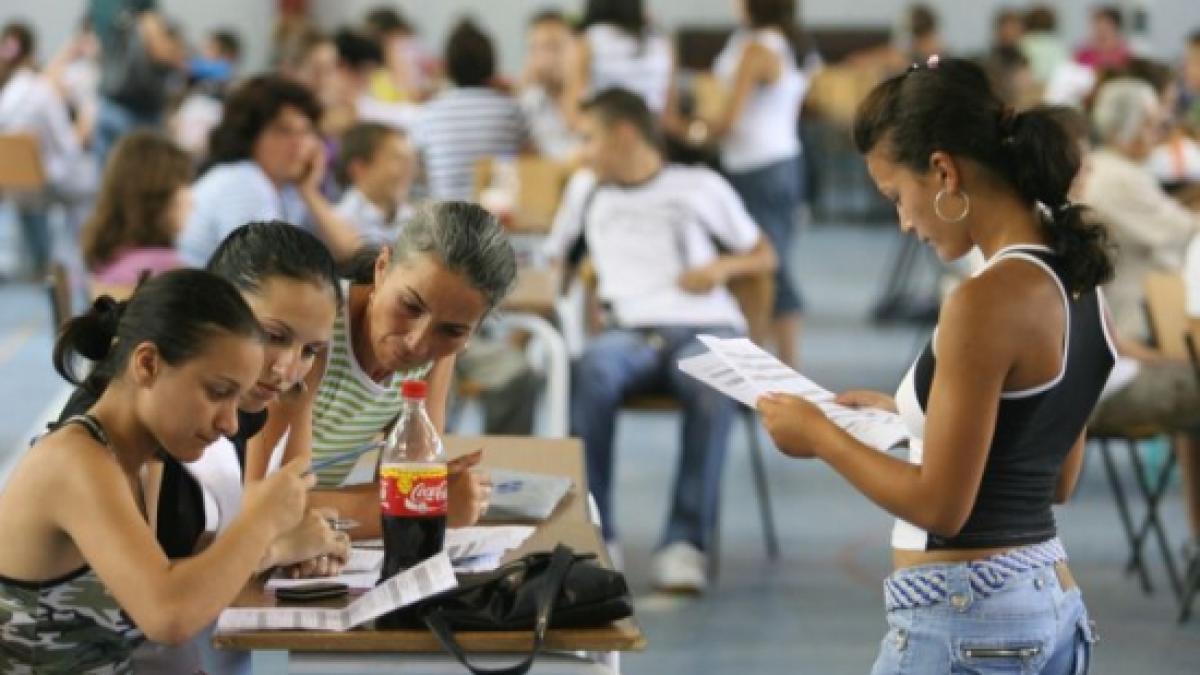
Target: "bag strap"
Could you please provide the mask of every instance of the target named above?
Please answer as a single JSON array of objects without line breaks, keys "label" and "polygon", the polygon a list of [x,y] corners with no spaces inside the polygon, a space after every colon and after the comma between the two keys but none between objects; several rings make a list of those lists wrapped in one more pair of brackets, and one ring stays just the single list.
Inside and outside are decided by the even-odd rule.
[{"label": "bag strap", "polygon": [[572,550],[564,545],[560,544],[555,548],[544,578],[546,582],[537,601],[536,623],[534,629],[534,640],[530,651],[522,661],[512,666],[492,669],[478,667],[469,662],[466,654],[456,639],[452,630],[437,608],[423,616],[424,622],[442,646],[474,675],[524,675],[530,670],[537,655],[541,649],[549,626],[554,605],[570,568],[576,559]]}]

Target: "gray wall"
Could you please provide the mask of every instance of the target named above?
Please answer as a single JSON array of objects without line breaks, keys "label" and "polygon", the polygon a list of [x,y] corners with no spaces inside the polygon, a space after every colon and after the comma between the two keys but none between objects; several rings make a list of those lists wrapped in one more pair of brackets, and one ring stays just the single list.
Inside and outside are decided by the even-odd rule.
[{"label": "gray wall", "polygon": [[[444,35],[459,16],[469,13],[484,23],[498,43],[502,68],[508,72],[518,72],[523,49],[522,38],[526,18],[541,8],[556,7],[567,13],[580,13],[585,0],[311,0],[314,13],[321,24],[328,27],[357,22],[368,9],[384,3],[396,6],[420,27],[431,50],[438,51]],[[264,66],[276,3],[272,0],[159,0],[166,13],[180,23],[191,40],[198,41],[211,27],[233,25],[242,35],[246,45],[246,66],[250,71]],[[1150,31],[1141,41],[1148,53],[1168,59],[1179,55],[1186,34],[1200,28],[1200,0],[1123,0],[1124,7],[1146,7],[1150,17]],[[987,42],[992,14],[1002,6],[1025,7],[1031,2],[996,0],[931,0],[942,16],[943,34],[950,48],[967,51],[979,50]],[[48,57],[65,39],[86,5],[86,0],[0,0],[0,22],[20,18],[31,21],[40,35],[42,58]],[[801,0],[805,22],[815,25],[892,25],[909,1],[905,0]],[[645,0],[657,22],[669,30],[684,25],[732,23],[735,0]],[[1072,44],[1084,36],[1089,8],[1100,0],[1057,0],[1061,31]]]}]

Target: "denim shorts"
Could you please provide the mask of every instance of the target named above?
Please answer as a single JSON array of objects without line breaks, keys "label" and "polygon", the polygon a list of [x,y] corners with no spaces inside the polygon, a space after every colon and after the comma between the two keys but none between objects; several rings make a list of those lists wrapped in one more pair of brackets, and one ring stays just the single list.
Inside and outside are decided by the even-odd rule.
[{"label": "denim shorts", "polygon": [[937,573],[946,581],[947,598],[928,606],[889,609],[887,616],[889,630],[883,641],[871,675],[923,675],[948,673],[1054,675],[1085,675],[1088,671],[1094,634],[1079,588],[1063,589],[1054,565],[1014,573],[985,595],[972,583],[970,563],[919,566],[898,571],[889,578]]}]

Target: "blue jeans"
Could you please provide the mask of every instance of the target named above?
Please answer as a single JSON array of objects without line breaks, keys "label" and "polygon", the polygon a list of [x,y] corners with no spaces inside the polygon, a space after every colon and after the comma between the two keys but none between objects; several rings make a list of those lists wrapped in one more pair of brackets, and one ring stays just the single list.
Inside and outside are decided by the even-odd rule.
[{"label": "blue jeans", "polygon": [[741,198],[749,214],[762,230],[776,250],[780,263],[776,272],[776,292],[773,314],[777,317],[802,312],[803,301],[797,286],[788,271],[788,257],[795,230],[797,208],[804,202],[803,166],[800,157],[795,157],[760,168],[728,175],[729,180]]},{"label": "blue jeans", "polygon": [[129,109],[114,101],[101,97],[94,133],[92,145],[99,169],[103,171],[108,155],[122,136],[139,128],[157,128],[161,126],[162,116],[160,112],[144,113]]},{"label": "blue jeans", "polygon": [[613,515],[614,432],[621,403],[629,394],[666,393],[676,397],[682,405],[682,424],[679,459],[668,520],[661,545],[684,540],[706,551],[718,513],[720,484],[735,402],[680,371],[676,365],[678,359],[704,351],[703,345],[694,338],[702,332],[728,338],[738,334],[733,329],[722,327],[665,326],[649,330],[611,329],[592,339],[575,365],[571,414],[571,433],[584,441],[589,481],[600,511],[604,536],[610,540],[616,536]]},{"label": "blue jeans", "polygon": [[966,563],[916,567],[920,570],[945,570],[950,600],[918,609],[896,609],[888,612],[889,631],[883,641],[871,675],[923,675],[933,673],[973,674],[1018,673],[1033,675],[1084,675],[1088,672],[1093,635],[1079,588],[1063,591],[1054,567],[1042,567],[1017,574],[985,599],[972,590]]}]

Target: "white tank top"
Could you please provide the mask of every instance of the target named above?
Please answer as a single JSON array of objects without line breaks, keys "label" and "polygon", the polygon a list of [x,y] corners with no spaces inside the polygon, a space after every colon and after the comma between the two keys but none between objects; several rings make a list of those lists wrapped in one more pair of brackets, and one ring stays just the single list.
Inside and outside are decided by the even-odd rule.
[{"label": "white tank top", "polygon": [[616,26],[605,24],[596,24],[587,29],[583,35],[590,53],[590,94],[616,87],[627,89],[641,96],[650,110],[660,115],[666,107],[673,66],[673,57],[670,41],[663,35],[649,31],[641,40]]},{"label": "white tank top", "polygon": [[744,49],[753,43],[759,43],[781,59],[781,72],[776,81],[756,87],[751,93],[741,114],[720,144],[721,158],[726,170],[738,172],[756,169],[797,156],[802,152],[797,129],[800,107],[809,85],[807,77],[797,64],[795,55],[786,37],[776,29],[740,29],[732,35],[713,65],[715,74],[731,92]]}]

